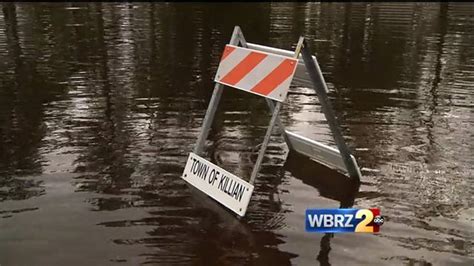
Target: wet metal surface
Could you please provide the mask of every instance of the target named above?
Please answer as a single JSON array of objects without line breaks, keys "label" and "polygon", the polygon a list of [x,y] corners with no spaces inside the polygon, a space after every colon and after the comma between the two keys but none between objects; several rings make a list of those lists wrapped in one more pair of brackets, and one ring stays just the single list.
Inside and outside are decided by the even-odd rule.
[{"label": "wet metal surface", "polygon": [[[180,4],[64,3],[50,4],[2,3],[0,15],[0,265],[212,264],[303,265],[401,265],[473,265],[474,219],[474,5],[453,3],[317,4],[313,3]],[[234,25],[240,25],[248,41],[291,50],[301,34],[305,35],[317,56],[329,87],[329,95],[347,142],[362,169],[362,183],[358,191],[345,179],[287,151],[283,137],[273,134],[245,219],[239,220],[200,193],[190,189],[180,177],[189,151],[193,149],[213,87],[212,81],[223,47],[229,40]],[[248,179],[270,117],[263,98],[226,87],[206,149],[207,157],[230,172]],[[386,219],[380,234],[311,234],[304,231],[304,211],[308,208],[340,206],[380,207]],[[293,87],[281,113],[282,122],[292,131],[335,146],[312,88]]]}]

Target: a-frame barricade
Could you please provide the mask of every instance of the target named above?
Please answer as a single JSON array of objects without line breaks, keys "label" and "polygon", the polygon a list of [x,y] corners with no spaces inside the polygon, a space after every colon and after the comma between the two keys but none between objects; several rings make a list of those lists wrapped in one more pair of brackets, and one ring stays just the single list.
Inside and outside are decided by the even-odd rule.
[{"label": "a-frame barricade", "polygon": [[[328,90],[323,76],[316,59],[311,52],[304,38],[300,36],[295,52],[246,42],[240,27],[236,26],[229,43],[224,49],[215,78],[215,86],[194,151],[190,153],[182,177],[186,181],[240,216],[244,216],[254,189],[253,185],[257,176],[273,129],[276,124],[282,131],[286,142],[289,148],[318,162],[342,172],[347,173],[349,177],[359,181],[361,176],[356,160],[351,154],[343,138],[327,95]],[[272,113],[272,116],[251,175],[248,182],[241,178],[234,175],[201,157],[217,108],[225,86],[231,87],[264,97]],[[291,84],[300,85],[314,88],[335,141],[337,149],[286,130],[278,117],[282,104],[285,100]]]}]

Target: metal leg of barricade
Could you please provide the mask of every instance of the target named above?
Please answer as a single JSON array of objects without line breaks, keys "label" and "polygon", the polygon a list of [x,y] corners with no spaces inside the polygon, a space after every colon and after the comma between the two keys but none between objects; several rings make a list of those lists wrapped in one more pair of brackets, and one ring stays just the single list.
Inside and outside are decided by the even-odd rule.
[{"label": "metal leg of barricade", "polygon": [[[204,149],[204,145],[210,131],[215,114],[223,91],[224,85],[216,83],[203,123],[194,151],[198,155],[202,153]],[[277,102],[276,106],[270,99],[266,99],[268,105],[273,114],[263,142],[260,149],[258,157],[253,169],[250,179],[250,184],[253,184],[260,168],[271,134],[275,124],[279,126],[285,139],[287,138],[282,124],[278,115],[281,108],[281,103]],[[238,26],[235,26],[230,42],[230,44],[236,45],[240,42],[243,47],[247,47],[245,38],[244,38],[243,34]],[[299,47],[301,47],[300,43]]]},{"label": "metal leg of barricade", "polygon": [[[285,133],[285,129],[279,117],[277,117],[276,120],[276,125],[280,130],[289,148],[291,149],[291,145],[289,140],[286,134]],[[241,30],[239,28],[238,35],[238,39],[243,47],[246,48],[248,47],[246,40]],[[271,112],[273,113],[275,108],[275,105],[271,99],[265,98],[265,100]],[[296,55],[295,55],[297,59],[297,57],[300,54]]]},{"label": "metal leg of barricade", "polygon": [[[201,130],[196,144],[194,148],[194,153],[200,155],[203,151],[205,142],[207,138],[213,122],[215,114],[223,92],[224,87],[225,86],[217,82],[214,87],[213,93],[207,110],[205,116]],[[236,26],[235,27],[229,43],[233,45],[238,45],[240,39],[241,33],[240,27]]]},{"label": "metal leg of barricade", "polygon": [[[290,150],[292,149],[291,144],[291,142],[285,131],[284,125],[282,124],[280,118],[279,120],[279,116],[276,121],[277,126],[279,127],[287,145]],[[303,46],[304,41],[304,37],[300,37],[297,44],[294,54],[294,58],[298,59],[300,52]],[[267,104],[269,108],[272,112],[274,111],[275,107],[274,103],[269,99],[266,99]]]},{"label": "metal leg of barricade", "polygon": [[[265,136],[256,162],[251,175],[249,183],[253,184],[257,175],[262,161],[274,126],[277,123],[280,128],[282,129],[282,133],[285,138],[285,141],[287,141],[287,137],[285,133],[284,128],[279,119],[279,113],[281,108],[282,102],[277,102],[275,106],[270,99],[267,99],[267,103],[269,107],[273,112],[269,127]],[[294,58],[297,59],[304,43],[304,38],[300,37],[294,54]],[[242,37],[243,39],[243,34]]]},{"label": "metal leg of barricade", "polygon": [[279,112],[281,108],[281,102],[277,102],[273,111],[272,117],[268,128],[262,144],[255,164],[250,178],[249,183],[253,185],[256,177],[258,173],[269,141],[271,136],[272,131],[274,127],[279,114]]},{"label": "metal leg of barricade", "polygon": [[316,92],[320,102],[322,110],[324,114],[334,138],[335,141],[343,160],[345,166],[348,172],[350,177],[360,181],[360,173],[343,138],[339,128],[330,102],[327,95],[326,91],[328,91],[325,81],[316,59],[311,56],[311,52],[305,40],[302,50],[302,57],[311,80],[313,84],[313,87]]},{"label": "metal leg of barricade", "polygon": [[[286,142],[289,149],[291,149],[291,143],[286,133],[285,134],[285,130],[284,126],[281,121],[279,117],[277,117],[276,122],[277,127],[280,129],[282,135]],[[275,104],[269,99],[265,99],[268,106],[271,112],[273,112],[275,108]]]}]

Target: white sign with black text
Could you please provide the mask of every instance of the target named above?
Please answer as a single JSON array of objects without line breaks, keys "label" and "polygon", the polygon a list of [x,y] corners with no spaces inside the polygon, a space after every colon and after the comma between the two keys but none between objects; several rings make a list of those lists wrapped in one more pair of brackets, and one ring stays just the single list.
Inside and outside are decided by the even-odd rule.
[{"label": "white sign with black text", "polygon": [[221,168],[193,153],[190,153],[183,173],[182,178],[192,185],[228,208],[239,215],[244,217],[252,194],[254,189],[254,186]]}]

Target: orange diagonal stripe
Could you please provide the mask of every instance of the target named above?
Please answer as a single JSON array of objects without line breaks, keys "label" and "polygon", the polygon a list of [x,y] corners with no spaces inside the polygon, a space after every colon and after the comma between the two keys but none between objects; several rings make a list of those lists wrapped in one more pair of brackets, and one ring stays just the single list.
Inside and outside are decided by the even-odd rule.
[{"label": "orange diagonal stripe", "polygon": [[264,59],[268,55],[264,54],[255,52],[252,52],[249,54],[219,81],[230,85],[234,85],[237,83],[244,77]]},{"label": "orange diagonal stripe", "polygon": [[284,81],[293,73],[295,66],[295,60],[290,59],[286,59],[279,65],[270,73],[251,89],[251,91],[264,95],[267,95],[277,87]]},{"label": "orange diagonal stripe", "polygon": [[231,53],[235,50],[235,47],[229,46],[227,44],[222,55],[221,60],[222,61]]}]

